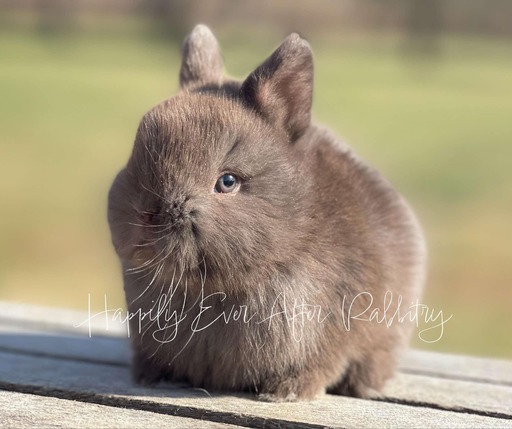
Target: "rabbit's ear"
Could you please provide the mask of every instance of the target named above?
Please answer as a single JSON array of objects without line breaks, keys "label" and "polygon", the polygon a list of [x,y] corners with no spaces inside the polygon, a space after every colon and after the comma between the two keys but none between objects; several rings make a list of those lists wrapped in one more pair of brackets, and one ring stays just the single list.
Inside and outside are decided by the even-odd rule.
[{"label": "rabbit's ear", "polygon": [[264,63],[257,68],[244,82],[241,89],[241,94],[246,103],[253,108],[271,123],[276,123],[287,131],[291,142],[300,137],[309,125],[311,120],[311,114],[313,83],[313,59],[312,52],[308,43],[296,34],[290,34]]},{"label": "rabbit's ear", "polygon": [[223,61],[216,38],[208,27],[204,25],[197,25],[193,30],[191,34],[186,38],[182,48],[182,60],[179,78],[180,78],[180,87],[185,88],[195,86],[211,84],[219,85],[222,80]]}]

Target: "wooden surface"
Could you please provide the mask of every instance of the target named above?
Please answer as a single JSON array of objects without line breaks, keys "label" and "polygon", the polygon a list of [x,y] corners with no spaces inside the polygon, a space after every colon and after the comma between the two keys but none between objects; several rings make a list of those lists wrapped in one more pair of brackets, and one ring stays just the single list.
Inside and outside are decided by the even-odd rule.
[{"label": "wooden surface", "polygon": [[129,373],[129,348],[124,325],[110,323],[106,332],[104,319],[93,319],[90,338],[88,324],[76,327],[87,318],[87,314],[57,309],[41,308],[0,302],[0,427],[155,427],[207,427],[315,428],[326,427],[360,428],[379,427],[503,427],[512,428],[512,362],[416,351],[409,351],[402,361],[396,377],[388,383],[382,400],[364,400],[328,395],[312,402],[277,404],[262,402],[249,395],[208,392],[202,389],[192,389],[184,385],[162,384],[155,388],[144,388],[133,385]]}]

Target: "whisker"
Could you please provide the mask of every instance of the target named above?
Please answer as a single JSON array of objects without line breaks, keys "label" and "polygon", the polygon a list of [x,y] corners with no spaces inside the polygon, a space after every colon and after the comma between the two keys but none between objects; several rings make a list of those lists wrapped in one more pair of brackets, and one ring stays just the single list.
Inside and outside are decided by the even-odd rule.
[{"label": "whisker", "polygon": [[[152,262],[155,261],[156,257],[152,258],[152,260],[150,260],[151,264],[152,265],[147,265],[147,262],[140,267],[136,267],[140,269],[132,271],[132,272],[136,273],[143,272],[157,265],[162,262],[163,262],[172,254],[175,249],[175,246],[171,246],[168,251],[166,255],[157,262]],[[161,251],[156,255],[159,256],[167,249],[164,246]]]},{"label": "whisker", "polygon": [[[150,241],[147,241],[144,243],[132,245],[135,247],[142,248],[155,245],[155,244],[164,239],[168,238],[168,235],[164,235]],[[166,231],[157,231],[159,232],[153,231],[155,234],[159,234]]]},{"label": "whisker", "polygon": [[152,263],[164,252],[165,248],[162,248],[154,257],[149,260],[145,262],[139,266],[131,268],[129,268],[125,271],[135,272],[148,266]]},{"label": "whisker", "polygon": [[130,302],[130,305],[133,305],[137,300],[141,298],[152,285],[156,279],[158,275],[162,272],[164,265],[162,262],[156,269],[152,279],[151,280],[148,285],[139,296]]},{"label": "whisker", "polygon": [[160,200],[165,201],[166,201],[166,198],[160,195],[154,191],[148,188],[142,183],[140,183],[140,186],[147,191],[152,194],[159,198]]},{"label": "whisker", "polygon": [[162,225],[158,225],[140,224],[129,222],[124,223],[133,226],[149,228],[158,228],[164,226]]},{"label": "whisker", "polygon": [[165,250],[165,248],[162,248],[154,257],[149,260],[145,262],[141,265],[136,267],[126,269],[127,272],[137,272],[147,267],[157,259]]},{"label": "whisker", "polygon": [[153,157],[153,155],[151,151],[149,149],[146,143],[145,142],[144,146],[152,161],[156,166],[157,163]]}]

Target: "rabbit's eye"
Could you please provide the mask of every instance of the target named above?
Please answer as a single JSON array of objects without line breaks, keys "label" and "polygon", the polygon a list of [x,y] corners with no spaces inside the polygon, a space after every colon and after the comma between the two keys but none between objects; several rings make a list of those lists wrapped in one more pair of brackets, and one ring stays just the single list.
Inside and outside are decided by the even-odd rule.
[{"label": "rabbit's eye", "polygon": [[239,189],[240,181],[237,176],[227,173],[229,174],[223,174],[217,181],[215,186],[214,191],[218,193],[231,193]]}]

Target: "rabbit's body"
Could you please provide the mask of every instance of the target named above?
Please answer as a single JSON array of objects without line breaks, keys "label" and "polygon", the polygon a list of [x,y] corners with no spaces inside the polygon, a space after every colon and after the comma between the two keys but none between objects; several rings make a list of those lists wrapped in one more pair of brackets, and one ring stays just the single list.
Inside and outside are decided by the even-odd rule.
[{"label": "rabbit's body", "polygon": [[[181,77],[184,91],[154,108],[141,121],[131,159],[115,180],[109,196],[109,219],[114,243],[123,265],[127,303],[131,313],[159,313],[158,317],[145,318],[141,326],[132,318],[133,370],[137,381],[154,382],[161,379],[184,380],[205,388],[254,391],[274,400],[309,399],[328,388],[333,392],[365,397],[380,389],[393,372],[397,351],[406,344],[411,326],[396,319],[389,325],[367,320],[375,307],[392,317],[401,298],[405,308],[418,297],[423,279],[424,245],[415,217],[392,187],[327,131],[310,124],[312,64],[308,45],[293,35],[243,83],[222,82],[213,68],[202,68],[203,61],[219,66],[215,40],[206,28],[195,29],[185,46]],[[226,177],[228,186],[236,179],[236,190],[217,191],[219,180]]]}]

